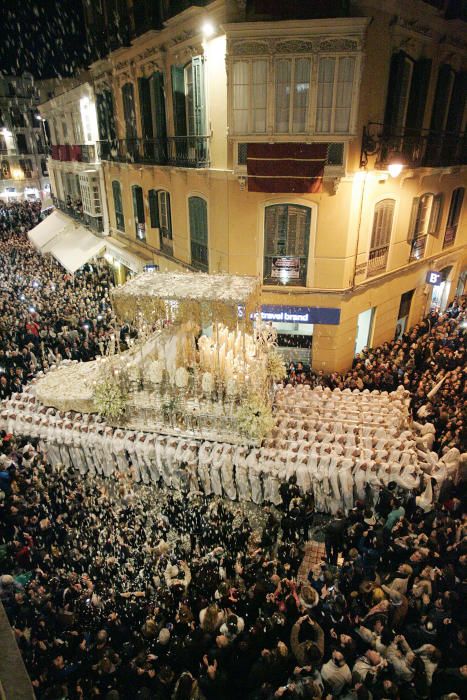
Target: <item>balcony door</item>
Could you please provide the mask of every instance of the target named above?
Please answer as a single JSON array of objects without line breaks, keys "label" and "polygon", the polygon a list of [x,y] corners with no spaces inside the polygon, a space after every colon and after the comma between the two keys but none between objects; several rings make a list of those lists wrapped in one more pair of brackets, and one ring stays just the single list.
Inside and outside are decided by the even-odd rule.
[{"label": "balcony door", "polygon": [[207,122],[205,88],[204,58],[200,55],[192,58],[191,62],[183,66],[172,66],[171,70],[175,141],[175,149],[177,158],[189,162],[198,162],[206,160],[207,156],[206,150]]},{"label": "balcony door", "polygon": [[166,144],[167,131],[166,126],[165,98],[163,74],[160,71],[156,71],[152,76],[139,79],[139,95],[140,99],[143,143],[143,151],[145,159],[157,163],[163,163],[167,161]]}]

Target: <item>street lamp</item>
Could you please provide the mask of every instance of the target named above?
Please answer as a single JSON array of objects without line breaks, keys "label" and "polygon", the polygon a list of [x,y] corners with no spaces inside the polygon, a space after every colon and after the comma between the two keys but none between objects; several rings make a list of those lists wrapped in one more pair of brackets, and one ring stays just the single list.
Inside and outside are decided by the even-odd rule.
[{"label": "street lamp", "polygon": [[[369,128],[363,127],[360,161],[360,167],[366,167],[369,156],[378,155],[377,168],[387,170],[392,178],[396,178],[408,164],[407,157],[397,149],[398,145],[400,148],[401,138],[397,139],[397,143],[395,143],[395,137],[387,137],[384,133],[371,133]],[[377,124],[372,126],[384,126]]]}]

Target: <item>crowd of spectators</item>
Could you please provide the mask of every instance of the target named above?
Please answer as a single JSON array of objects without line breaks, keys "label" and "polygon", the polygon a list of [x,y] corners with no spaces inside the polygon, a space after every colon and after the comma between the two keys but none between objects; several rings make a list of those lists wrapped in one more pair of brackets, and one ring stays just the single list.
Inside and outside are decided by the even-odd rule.
[{"label": "crowd of spectators", "polygon": [[111,337],[115,332],[115,322],[109,300],[109,291],[111,284],[111,272],[106,264],[86,266],[74,275],[68,274],[53,258],[40,255],[29,243],[25,232],[40,221],[40,205],[25,203],[0,206],[0,399],[7,398],[12,392],[20,392],[22,387],[38,370],[45,370],[64,359],[88,360],[106,352]]},{"label": "crowd of spectators", "polygon": [[[327,561],[308,565],[303,543],[322,519],[314,513],[312,498],[303,496],[294,482],[282,484],[280,509],[227,504],[222,499],[174,493],[165,496],[152,486],[133,484],[130,471],[107,479],[48,465],[38,445],[4,433],[0,437],[0,594],[39,700],[139,700],[253,700],[341,698],[345,700],[459,700],[467,695],[467,629],[466,625],[467,525],[462,481],[434,503],[422,503],[414,492],[402,503],[396,490],[383,489],[374,509],[359,500],[345,518],[341,512],[323,524]],[[55,264],[37,256],[14,226],[1,237],[2,337],[4,360],[30,354],[20,368],[19,385],[46,361],[41,346],[56,357],[70,350],[84,359],[83,347],[109,330],[99,327],[98,315],[112,328],[108,305],[108,278],[103,270],[82,271],[72,282]],[[321,380],[344,388],[395,366],[403,371],[398,377],[413,393],[417,417],[436,420],[438,446],[459,439],[461,425],[456,406],[462,395],[463,334],[453,306],[447,315],[434,318],[412,330],[400,344],[388,344],[359,358],[350,373]],[[457,392],[452,400],[445,390],[446,383]],[[439,390],[425,401],[433,386]]]},{"label": "crowd of spectators", "polygon": [[400,338],[376,348],[366,348],[355,357],[349,372],[326,375],[321,371],[314,373],[301,363],[290,363],[287,381],[293,384],[307,383],[314,387],[320,385],[335,388],[365,389],[391,392],[401,385],[412,393],[411,409],[413,418],[419,422],[432,422],[436,429],[436,438],[433,450],[440,454],[445,447],[458,447],[462,453],[466,450],[466,427],[464,417],[464,407],[467,396],[466,381],[466,350],[467,336],[463,322],[459,324],[459,317],[464,316],[467,308],[467,297],[461,297],[453,302],[444,313],[433,311],[420,323],[404,332]]}]

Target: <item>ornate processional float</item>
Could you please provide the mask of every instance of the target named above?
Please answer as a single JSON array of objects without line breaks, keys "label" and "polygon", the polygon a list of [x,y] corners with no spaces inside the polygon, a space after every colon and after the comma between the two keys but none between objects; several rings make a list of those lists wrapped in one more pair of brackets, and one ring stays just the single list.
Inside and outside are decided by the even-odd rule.
[{"label": "ornate processional float", "polygon": [[126,429],[202,439],[258,445],[273,427],[272,411],[274,382],[285,377],[285,366],[275,348],[277,339],[274,328],[259,321],[260,287],[257,278],[224,274],[146,272],[112,291],[112,303],[117,319],[137,329],[137,339],[128,341],[129,349],[120,353],[116,339],[108,355],[86,363],[73,364],[51,372],[36,384],[36,397],[41,403],[59,410],[101,414],[109,425]]}]

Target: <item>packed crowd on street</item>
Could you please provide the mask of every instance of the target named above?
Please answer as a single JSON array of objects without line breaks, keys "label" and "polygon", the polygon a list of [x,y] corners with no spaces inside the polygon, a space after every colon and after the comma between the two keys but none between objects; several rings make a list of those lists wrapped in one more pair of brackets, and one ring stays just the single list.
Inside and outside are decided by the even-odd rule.
[{"label": "packed crowd on street", "polygon": [[[300,421],[279,416],[270,442],[284,439],[296,445],[311,430],[327,461],[327,450],[340,450],[339,460],[348,459],[345,451],[370,450],[368,461],[383,467],[391,450],[398,452],[399,472],[388,473],[376,489],[366,488],[367,478],[350,485],[351,498],[328,508],[323,494],[291,471],[271,485],[254,469],[244,477],[249,490],[262,489],[256,505],[232,499],[219,461],[219,485],[208,493],[200,477],[193,489],[189,478],[170,479],[164,490],[153,485],[149,466],[126,441],[118,454],[90,449],[88,456],[58,442],[51,451],[45,433],[27,441],[8,427],[0,433],[0,597],[13,628],[38,700],[76,699],[253,700],[341,698],[345,700],[461,699],[467,695],[467,620],[465,608],[467,549],[463,463],[464,444],[462,402],[465,390],[465,299],[460,299],[443,314],[431,316],[396,342],[363,352],[347,375],[315,376],[322,412],[322,425],[313,425],[311,413]],[[116,326],[109,303],[110,279],[106,268],[92,265],[71,278],[53,261],[39,256],[27,241],[25,232],[38,221],[39,211],[27,204],[0,209],[0,263],[1,399],[22,394],[24,385],[36,374],[65,359],[86,360],[103,353]],[[334,409],[356,390],[363,405],[371,391],[380,390],[382,417],[391,401],[397,414],[408,400],[419,436],[412,453],[426,477],[411,484],[397,482],[410,476],[404,447],[393,445],[389,422],[363,436],[359,445]],[[313,406],[312,391],[297,387],[295,376],[280,392],[280,402]],[[308,564],[308,538],[324,539],[324,559]],[[255,451],[256,464],[267,463],[271,443]],[[441,483],[432,474],[432,464],[443,465],[446,473]],[[297,446],[296,460],[305,457]],[[186,455],[178,461],[187,467]]]}]

